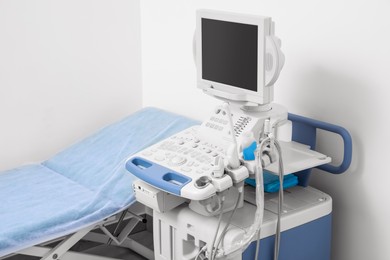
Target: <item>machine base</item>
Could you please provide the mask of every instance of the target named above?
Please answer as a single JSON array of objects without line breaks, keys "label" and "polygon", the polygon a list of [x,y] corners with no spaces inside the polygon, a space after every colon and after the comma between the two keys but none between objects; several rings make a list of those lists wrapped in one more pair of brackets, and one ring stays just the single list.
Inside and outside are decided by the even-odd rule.
[{"label": "machine base", "polygon": [[[285,190],[281,228],[281,235],[280,260],[330,260],[332,200],[330,196],[314,188],[298,186]],[[186,203],[166,213],[153,212],[154,248],[156,260],[193,260],[202,247],[207,246],[207,251],[210,252],[212,242],[218,222],[218,216],[209,217],[201,215],[191,210]],[[253,204],[254,196],[253,187],[246,186],[245,191],[245,202],[242,208],[238,209],[232,219],[228,230],[221,243],[228,247],[240,241],[253,222],[256,208]],[[272,193],[265,196],[265,207],[264,218],[261,231],[260,254],[259,260],[272,260],[277,216],[277,194]],[[256,244],[254,241],[243,253],[238,252],[232,255],[227,255],[218,259],[228,260],[254,259]],[[230,213],[226,212],[222,219],[221,227],[225,226]]]}]

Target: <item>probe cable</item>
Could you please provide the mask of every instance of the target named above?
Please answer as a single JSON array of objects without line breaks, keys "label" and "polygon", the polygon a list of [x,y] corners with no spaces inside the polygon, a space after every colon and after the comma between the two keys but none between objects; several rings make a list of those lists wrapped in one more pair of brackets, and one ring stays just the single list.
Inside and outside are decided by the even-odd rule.
[{"label": "probe cable", "polygon": [[[284,193],[283,181],[284,181],[283,175],[284,169],[283,161],[282,157],[282,153],[279,141],[275,139],[274,144],[278,153],[279,182],[278,203],[278,209],[277,224],[275,237],[274,256],[274,260],[278,260],[279,256],[280,249],[281,227],[281,217],[283,209]],[[255,260],[259,259],[258,258],[260,241],[260,233],[261,229],[259,229],[259,231],[257,235],[256,247]],[[261,151],[263,147],[262,148],[263,145],[260,146],[260,151]]]}]

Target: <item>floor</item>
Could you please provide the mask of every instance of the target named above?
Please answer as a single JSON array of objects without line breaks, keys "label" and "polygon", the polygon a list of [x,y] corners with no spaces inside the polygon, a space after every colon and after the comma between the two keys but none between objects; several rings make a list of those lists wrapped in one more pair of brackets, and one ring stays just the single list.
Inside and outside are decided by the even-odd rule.
[{"label": "floor", "polygon": [[84,251],[86,253],[94,254],[115,258],[126,260],[142,260],[147,259],[128,249],[111,246],[99,246],[92,249]]}]

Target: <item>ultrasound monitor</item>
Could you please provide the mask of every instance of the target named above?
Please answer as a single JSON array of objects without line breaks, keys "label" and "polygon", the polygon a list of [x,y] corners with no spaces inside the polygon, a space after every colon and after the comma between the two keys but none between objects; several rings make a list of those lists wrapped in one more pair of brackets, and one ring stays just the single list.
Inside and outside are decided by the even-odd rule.
[{"label": "ultrasound monitor", "polygon": [[196,53],[197,75],[198,87],[202,89],[207,93],[213,96],[226,100],[240,103],[247,106],[264,105],[273,101],[273,85],[277,78],[284,61],[284,57],[280,50],[278,41],[273,35],[273,24],[271,18],[251,15],[245,15],[209,10],[197,10],[197,17],[196,42]]}]

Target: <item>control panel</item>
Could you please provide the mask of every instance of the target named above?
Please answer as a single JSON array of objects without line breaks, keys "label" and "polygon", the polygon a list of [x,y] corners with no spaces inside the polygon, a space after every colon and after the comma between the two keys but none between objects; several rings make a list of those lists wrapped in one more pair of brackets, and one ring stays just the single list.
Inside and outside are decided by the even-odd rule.
[{"label": "control panel", "polygon": [[200,126],[194,126],[156,144],[142,151],[127,161],[126,168],[133,174],[142,180],[150,184],[167,192],[192,200],[202,200],[213,196],[217,191],[221,191],[231,187],[233,183],[231,178],[227,175],[217,178],[213,178],[213,167],[217,158],[224,159],[226,152],[226,147],[220,146],[207,140],[199,138],[199,130]]},{"label": "control panel", "polygon": [[[245,111],[225,103],[216,108],[206,121],[200,125],[191,127],[153,145],[129,158],[126,164],[127,170],[150,185],[169,193],[192,200],[203,200],[213,196],[217,192],[223,191],[246,178],[243,173],[237,170],[241,165],[239,156],[241,139],[245,132],[251,132],[255,138],[260,137],[265,119],[271,119],[271,125],[287,118],[287,111],[282,107],[274,104],[271,109],[263,113],[256,111]],[[285,168],[290,170],[287,163]]]}]

